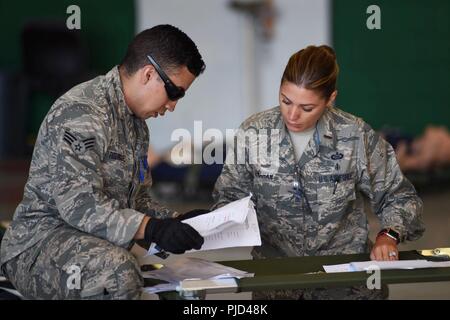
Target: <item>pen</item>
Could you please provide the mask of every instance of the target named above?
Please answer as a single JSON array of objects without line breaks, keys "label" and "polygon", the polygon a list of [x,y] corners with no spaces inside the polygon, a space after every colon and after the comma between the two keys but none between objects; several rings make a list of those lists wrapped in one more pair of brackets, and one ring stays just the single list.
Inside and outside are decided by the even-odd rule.
[{"label": "pen", "polygon": [[339,180],[337,179],[336,179],[334,184],[333,195],[335,194]]},{"label": "pen", "polygon": [[145,168],[143,168],[144,166],[143,160],[141,160],[143,159],[139,160],[139,179],[141,183],[143,183],[145,178]]}]

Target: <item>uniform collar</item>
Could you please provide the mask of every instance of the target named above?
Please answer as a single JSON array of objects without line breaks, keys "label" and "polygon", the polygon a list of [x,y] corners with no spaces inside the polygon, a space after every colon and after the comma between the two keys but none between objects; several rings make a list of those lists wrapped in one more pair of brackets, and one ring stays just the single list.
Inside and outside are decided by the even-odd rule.
[{"label": "uniform collar", "polygon": [[332,111],[333,107],[329,107],[331,108],[327,108],[317,123],[316,130],[320,139],[320,147],[330,148],[328,149],[336,150],[337,142],[337,134],[333,122],[332,115]]},{"label": "uniform collar", "polygon": [[[336,150],[337,141],[336,132],[333,124],[331,111],[328,107],[319,120],[316,125],[316,129],[312,138],[309,142],[297,164],[301,167],[306,163],[316,157],[319,152],[328,152]],[[281,133],[280,136],[281,140],[280,147],[280,160],[290,163],[295,163],[294,150],[291,139],[282,117],[281,112],[280,111],[275,123],[275,128],[279,129]]]},{"label": "uniform collar", "polygon": [[120,77],[119,70],[118,66],[113,67],[105,76],[106,81],[112,85],[109,88],[109,94],[112,103],[117,111],[118,116],[121,120],[131,116],[135,116],[131,110],[126,103],[125,100],[122,83]]}]

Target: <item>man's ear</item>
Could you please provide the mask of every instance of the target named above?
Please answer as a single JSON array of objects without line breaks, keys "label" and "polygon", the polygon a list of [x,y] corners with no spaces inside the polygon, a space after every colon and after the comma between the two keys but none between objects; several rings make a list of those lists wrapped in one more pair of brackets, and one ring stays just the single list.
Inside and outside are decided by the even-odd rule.
[{"label": "man's ear", "polygon": [[149,65],[146,65],[138,71],[139,75],[139,82],[143,85],[145,85],[157,75],[156,71],[153,66]]}]

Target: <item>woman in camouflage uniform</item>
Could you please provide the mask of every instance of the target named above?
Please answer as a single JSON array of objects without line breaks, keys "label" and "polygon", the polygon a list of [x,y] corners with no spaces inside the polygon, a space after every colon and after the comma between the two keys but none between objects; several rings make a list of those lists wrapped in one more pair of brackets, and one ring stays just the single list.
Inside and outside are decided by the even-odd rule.
[{"label": "woman in camouflage uniform", "polygon": [[[420,237],[424,231],[421,215],[422,203],[412,185],[403,175],[398,165],[393,148],[361,119],[332,106],[337,95],[336,84],[339,69],[333,49],[327,46],[310,46],[292,55],[284,71],[279,92],[279,106],[253,115],[242,123],[240,132],[246,134],[251,131],[260,139],[270,133],[271,137],[279,137],[278,142],[270,145],[271,156],[269,165],[257,161],[251,162],[249,144],[239,144],[228,153],[226,163],[214,189],[215,208],[246,196],[251,192],[256,206],[262,238],[262,246],[254,249],[254,258],[350,254],[370,252],[371,260],[394,260],[398,258],[397,244],[405,240],[414,240]],[[318,298],[323,299],[366,298],[381,298],[385,296],[383,290],[369,290],[364,287],[334,289],[294,290],[256,293],[254,298]],[[380,220],[382,228],[372,248],[368,236],[368,222],[362,197],[367,197],[374,212]],[[235,155],[243,151],[246,156],[243,162],[233,161]]]}]

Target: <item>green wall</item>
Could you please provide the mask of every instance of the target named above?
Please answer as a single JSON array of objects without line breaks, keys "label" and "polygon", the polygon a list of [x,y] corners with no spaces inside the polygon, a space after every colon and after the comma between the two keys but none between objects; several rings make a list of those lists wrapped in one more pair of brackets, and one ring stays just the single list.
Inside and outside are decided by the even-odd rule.
[{"label": "green wall", "polygon": [[[21,0],[11,1],[7,0],[0,0],[0,37],[1,41],[0,60],[0,71],[21,72],[22,66],[21,33],[26,22],[42,20],[61,21],[65,22],[70,15],[66,13],[67,7],[74,4],[80,6],[81,16],[81,28],[80,32],[82,40],[87,47],[90,64],[90,71],[94,74],[104,74],[115,65],[119,64],[125,53],[128,45],[135,33],[135,13],[134,0],[60,0],[56,1],[52,0],[27,1]],[[53,102],[59,97],[40,92],[35,92],[30,95],[26,109],[27,119],[11,119],[15,121],[26,121],[27,139],[26,144],[31,151],[41,123]]]},{"label": "green wall", "polygon": [[7,0],[0,0],[0,37],[1,41],[0,60],[0,69],[16,70],[21,68],[21,49],[20,37],[22,28],[26,22],[41,19],[48,19],[65,21],[70,15],[66,13],[67,7],[73,4],[78,5],[81,10],[81,34],[83,39],[89,47],[89,53],[93,69],[98,72],[103,73],[108,70],[114,65],[119,63],[125,52],[129,41],[133,38],[135,31],[135,22],[134,1],[130,0],[60,0],[56,1],[52,0],[27,1],[21,0],[12,1]]},{"label": "green wall", "polygon": [[[425,1],[411,0],[334,0],[332,12],[332,24],[333,40],[341,70],[338,85],[339,93],[336,105],[347,111],[362,117],[374,127],[378,129],[385,125],[397,127],[408,133],[419,134],[428,123],[450,126],[450,105],[448,95],[450,87],[450,0],[429,0]],[[367,6],[377,4],[381,10],[381,30],[368,30],[365,22],[369,16],[366,12]]]}]

